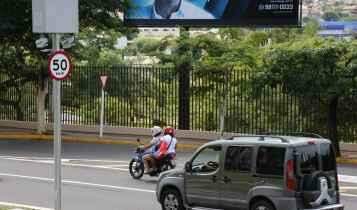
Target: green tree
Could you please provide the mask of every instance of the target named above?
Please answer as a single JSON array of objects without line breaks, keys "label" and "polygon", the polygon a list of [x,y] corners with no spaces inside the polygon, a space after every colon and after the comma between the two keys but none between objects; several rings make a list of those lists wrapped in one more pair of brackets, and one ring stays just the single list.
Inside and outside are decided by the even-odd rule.
[{"label": "green tree", "polygon": [[123,63],[122,53],[123,53],[121,49],[116,49],[115,46],[118,38],[123,35],[118,29],[112,28],[103,29],[91,27],[83,28],[77,36],[76,46],[70,50],[76,60],[76,64],[101,65],[107,65],[118,64]]},{"label": "green tree", "polygon": [[297,43],[293,46],[288,47],[286,44],[270,50],[265,58],[263,68],[264,70],[255,82],[261,87],[268,85],[273,86],[282,85],[283,91],[291,95],[298,97],[302,100],[307,97],[312,98],[319,98],[326,103],[326,117],[329,136],[334,143],[338,155],[340,155],[337,132],[338,120],[338,115],[337,111],[339,102],[342,97],[350,95],[356,90],[357,70],[357,47],[356,42],[344,42],[329,40],[310,40],[310,42],[302,41]]},{"label": "green tree", "polygon": [[[203,104],[199,106],[205,107],[205,122],[201,125],[203,129],[215,130],[219,128],[222,133],[225,129],[225,117],[228,109],[235,109],[227,103],[228,98],[238,98],[243,96],[238,94],[235,87],[243,83],[244,78],[233,77],[233,75],[237,75],[237,71],[249,71],[255,69],[260,56],[258,51],[263,48],[268,39],[267,34],[262,31],[257,32],[253,32],[237,29],[224,29],[219,32],[219,36],[212,34],[203,35],[195,37],[194,48],[200,52],[200,58],[194,74],[191,91],[193,94],[194,103]],[[213,114],[215,110],[219,110],[219,119],[213,119],[218,115]],[[245,33],[244,37],[240,36]],[[195,119],[198,117],[192,117]]]},{"label": "green tree", "polygon": [[[47,83],[47,71],[43,69],[29,68],[30,65],[44,65],[46,56],[38,51],[35,45],[35,41],[39,36],[32,33],[32,11],[31,0],[20,0],[16,1],[6,0],[2,0],[0,4],[0,74],[3,78],[0,83],[0,94],[4,94],[11,89],[16,89],[18,97],[14,100],[0,101],[1,104],[17,107],[21,100],[16,99],[21,97],[20,93],[23,84],[27,82],[34,82],[37,84],[43,84]],[[79,12],[80,30],[79,39],[83,39],[84,41],[71,50],[76,60],[76,56],[80,60],[98,58],[98,54],[104,48],[100,44],[100,40],[106,39],[113,40],[112,36],[120,33],[132,35],[135,29],[124,28],[118,14],[127,5],[127,1],[105,0],[101,1],[93,0],[79,0]],[[43,99],[38,102],[38,108],[42,102],[43,104],[46,93],[44,89],[45,85],[39,85],[38,95]],[[87,47],[92,48],[92,52],[88,53],[87,58],[85,52]],[[17,117],[20,121],[22,117],[20,113]],[[103,37],[99,36],[103,33],[107,36]],[[39,113],[45,110],[38,110]],[[40,78],[41,82],[37,82]]]}]

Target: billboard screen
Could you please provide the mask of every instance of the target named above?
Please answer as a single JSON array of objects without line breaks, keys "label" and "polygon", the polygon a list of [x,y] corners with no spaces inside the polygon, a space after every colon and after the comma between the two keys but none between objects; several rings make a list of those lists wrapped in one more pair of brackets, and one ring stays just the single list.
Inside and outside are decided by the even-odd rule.
[{"label": "billboard screen", "polygon": [[234,26],[300,26],[301,14],[301,0],[129,0],[129,6],[124,15],[124,21],[126,25],[145,26]]}]

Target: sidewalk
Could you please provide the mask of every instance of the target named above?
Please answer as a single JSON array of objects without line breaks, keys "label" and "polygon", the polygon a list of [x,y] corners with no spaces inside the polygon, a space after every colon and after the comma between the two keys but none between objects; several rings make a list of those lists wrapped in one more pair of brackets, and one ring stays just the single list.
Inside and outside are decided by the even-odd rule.
[{"label": "sidewalk", "polygon": [[[137,139],[141,139],[141,143],[148,143],[151,139],[149,135],[145,136],[141,134],[134,134],[130,135],[126,134],[105,134],[104,132],[103,138],[100,138],[98,134],[83,132],[76,132],[62,131],[62,141],[66,142],[81,143],[107,144],[114,144],[137,145]],[[44,141],[53,141],[53,132],[47,132],[43,134],[38,134],[35,130],[18,128],[0,127],[0,140],[21,140]],[[205,140],[199,140],[197,139],[193,140],[182,138],[179,139],[180,142],[178,150],[180,151],[195,150],[200,146],[209,141]]]},{"label": "sidewalk", "polygon": [[[118,144],[133,145],[137,145],[136,139],[140,139],[142,143],[146,143],[150,141],[150,136],[139,133],[127,134],[104,134],[103,138],[100,138],[98,134],[85,132],[62,131],[62,141],[66,142],[83,143],[106,144]],[[4,127],[0,127],[0,140],[22,140],[45,141],[53,141],[53,132],[48,132],[44,134],[37,134],[35,130],[31,129]],[[341,148],[342,156],[336,160],[341,164],[352,164],[357,165],[357,144],[341,143]],[[193,151],[203,144],[210,140],[204,139],[199,139],[179,138],[179,144],[178,151]]]}]

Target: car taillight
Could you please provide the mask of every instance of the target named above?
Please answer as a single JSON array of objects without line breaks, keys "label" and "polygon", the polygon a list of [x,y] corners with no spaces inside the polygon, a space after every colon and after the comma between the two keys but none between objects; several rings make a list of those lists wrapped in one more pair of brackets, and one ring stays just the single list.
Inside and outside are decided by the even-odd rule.
[{"label": "car taillight", "polygon": [[288,160],[287,163],[286,170],[287,168],[286,173],[286,186],[288,190],[290,190],[295,191],[296,189],[296,181],[294,171],[294,161],[292,160]]},{"label": "car taillight", "polygon": [[309,142],[308,140],[308,144],[311,145],[315,145],[316,144],[314,140],[310,140]]}]

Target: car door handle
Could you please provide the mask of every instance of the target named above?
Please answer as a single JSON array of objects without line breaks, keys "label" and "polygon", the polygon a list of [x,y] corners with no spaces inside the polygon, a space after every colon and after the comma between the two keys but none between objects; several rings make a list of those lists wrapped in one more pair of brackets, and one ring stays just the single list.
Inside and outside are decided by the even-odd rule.
[{"label": "car door handle", "polygon": [[214,183],[217,182],[217,177],[218,176],[214,175],[212,176],[212,180]]},{"label": "car door handle", "polygon": [[231,179],[226,176],[224,176],[223,181],[224,183],[228,183],[231,182]]}]

